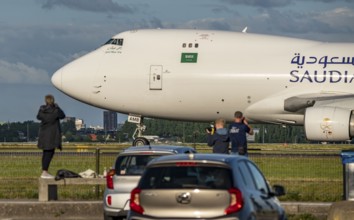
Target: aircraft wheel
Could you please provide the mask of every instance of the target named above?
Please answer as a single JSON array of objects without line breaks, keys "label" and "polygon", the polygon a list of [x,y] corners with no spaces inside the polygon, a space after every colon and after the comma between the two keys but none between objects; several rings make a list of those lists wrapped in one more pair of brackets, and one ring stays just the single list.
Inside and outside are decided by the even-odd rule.
[{"label": "aircraft wheel", "polygon": [[146,138],[140,137],[136,137],[138,138],[135,138],[133,142],[133,146],[141,146],[150,145],[150,143]]}]

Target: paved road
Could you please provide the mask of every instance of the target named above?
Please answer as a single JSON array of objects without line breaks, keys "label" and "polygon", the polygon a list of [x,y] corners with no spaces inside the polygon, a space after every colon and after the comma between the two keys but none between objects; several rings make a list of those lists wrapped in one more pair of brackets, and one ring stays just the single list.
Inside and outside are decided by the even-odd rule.
[{"label": "paved road", "polygon": [[103,220],[103,216],[102,218],[97,217],[95,218],[89,218],[82,216],[83,217],[77,216],[76,216],[72,218],[64,218],[56,217],[50,218],[44,217],[42,218],[38,217],[34,218],[28,217],[30,218],[25,217],[11,218],[0,218],[0,220]]},{"label": "paved road", "polygon": [[[35,200],[26,200],[22,201],[16,200],[0,200],[0,220],[73,220],[103,220],[103,214],[102,201],[63,201],[43,202],[39,202]],[[331,203],[320,203],[298,202],[281,202],[282,205],[288,215],[297,215],[303,213],[311,214],[321,219],[326,219]]]}]

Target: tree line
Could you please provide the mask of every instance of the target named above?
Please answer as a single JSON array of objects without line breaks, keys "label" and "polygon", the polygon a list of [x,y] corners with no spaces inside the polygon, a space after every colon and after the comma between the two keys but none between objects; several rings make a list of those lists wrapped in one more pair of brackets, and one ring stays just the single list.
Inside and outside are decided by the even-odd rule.
[{"label": "tree line", "polygon": [[[184,142],[191,143],[195,142],[200,143],[206,143],[206,128],[210,126],[210,123],[190,122],[168,120],[158,119],[145,119],[143,124],[147,127],[143,135],[156,135],[164,139],[170,139],[179,142]],[[262,124],[255,124],[251,125],[256,131],[254,139],[256,143],[307,143],[304,131],[303,126],[289,126]],[[127,134],[132,135],[136,127],[134,124],[126,122],[123,126],[119,132],[119,137],[122,141],[126,136]]]},{"label": "tree line", "polygon": [[[163,140],[172,142],[201,143],[206,143],[206,134],[205,129],[210,126],[210,123],[190,122],[168,120],[156,119],[144,119],[144,124],[146,128],[144,135],[157,135]],[[116,131],[99,131],[91,129],[76,130],[74,121],[61,122],[61,127],[64,141],[73,142],[87,142],[94,141],[89,136],[94,133],[96,137],[95,141],[101,142],[108,141],[126,142],[132,140],[132,135],[137,125],[126,122]],[[254,124],[253,127],[257,131],[254,138],[256,143],[306,143],[307,141],[304,134],[304,130],[302,126],[294,126],[268,125]],[[9,122],[0,124],[0,142],[24,142],[28,141],[32,142],[37,140],[39,126],[39,122],[29,121],[25,121],[23,122]]]}]

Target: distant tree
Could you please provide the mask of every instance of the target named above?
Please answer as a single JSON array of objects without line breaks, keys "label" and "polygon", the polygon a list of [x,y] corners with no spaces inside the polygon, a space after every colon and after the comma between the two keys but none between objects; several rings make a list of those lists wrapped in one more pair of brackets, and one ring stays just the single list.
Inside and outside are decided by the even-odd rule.
[{"label": "distant tree", "polygon": [[62,132],[65,136],[69,131],[71,134],[71,135],[75,135],[76,134],[76,130],[75,121],[71,120],[70,120],[66,122],[62,122],[61,125]]},{"label": "distant tree", "polygon": [[[188,122],[168,120],[158,119],[144,119],[144,125],[146,126],[146,130],[143,135],[156,135],[162,138],[175,139],[178,141],[194,142],[192,141],[201,142],[206,142],[206,137],[205,128],[210,125],[207,123]],[[121,131],[119,131],[117,138],[123,141],[127,141],[127,136],[129,140],[136,129],[136,125],[132,123],[126,122],[122,127]]]},{"label": "distant tree", "polygon": [[27,141],[27,139],[30,141],[35,141],[37,136],[38,136],[39,123],[38,123],[31,121],[27,121],[23,122],[15,122],[9,123],[11,122],[5,123],[0,125],[0,141],[6,142],[10,142]]},{"label": "distant tree", "polygon": [[[306,143],[308,142],[304,134],[304,130],[303,126],[284,126],[280,125],[260,124],[253,124],[255,125],[251,125],[255,128],[259,128],[259,132],[255,137],[255,142],[259,143],[263,143],[263,134],[264,136],[264,142],[266,143]],[[263,131],[264,128],[264,133]]]},{"label": "distant tree", "polygon": [[[146,128],[144,135],[155,135],[172,140],[191,143],[195,142],[202,143],[206,143],[206,135],[205,128],[209,126],[211,123],[189,122],[146,118],[144,121]],[[253,128],[259,128],[259,132],[255,137],[255,142],[262,143],[264,134],[264,143],[307,143],[303,126],[288,126],[284,127],[280,125],[262,124],[253,124]],[[26,141],[28,136],[30,141],[35,141],[38,135],[39,123],[32,121],[25,121],[23,122],[11,122],[0,124],[0,142]],[[63,135],[65,136],[65,141],[73,142],[92,141],[88,138],[86,138],[85,133],[76,131],[74,120],[61,123]],[[136,124],[125,122],[121,129],[115,133],[111,135],[117,141],[125,142],[132,140],[132,136],[136,128]],[[106,137],[104,132],[97,132],[97,141],[104,142]],[[21,139],[21,133],[23,137]]]},{"label": "distant tree", "polygon": [[105,135],[97,135],[97,141],[102,143],[106,141],[105,139]]},{"label": "distant tree", "polygon": [[40,123],[32,121],[27,121],[23,122],[23,123],[21,132],[22,130],[27,138],[28,136],[29,141],[36,141],[37,135],[38,137],[38,132],[40,124]]},{"label": "distant tree", "polygon": [[67,142],[73,142],[75,139],[74,135],[69,131],[65,133],[64,136],[64,141]]}]

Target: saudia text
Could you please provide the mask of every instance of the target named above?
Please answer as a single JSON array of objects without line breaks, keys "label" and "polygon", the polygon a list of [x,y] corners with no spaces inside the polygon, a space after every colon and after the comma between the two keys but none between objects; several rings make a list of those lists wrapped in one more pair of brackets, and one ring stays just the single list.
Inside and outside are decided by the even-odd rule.
[{"label": "saudia text", "polygon": [[[351,72],[350,74],[346,69],[345,71],[331,70],[326,70],[327,67],[332,66],[334,67],[338,65],[345,66],[351,69],[354,65],[354,57],[350,57],[324,56],[320,57],[314,56],[301,56],[300,53],[295,53],[295,56],[291,60],[291,64],[295,64],[297,66],[297,70],[290,70],[290,82],[295,83],[306,83],[304,82],[313,83],[352,83],[354,80],[354,74]],[[316,65],[323,70],[303,70],[303,67],[308,65]]]},{"label": "saudia text", "polygon": [[306,83],[304,82],[313,83],[350,83],[354,82],[354,74],[347,73],[349,72],[347,71],[342,71],[342,72],[335,70],[323,70],[319,71],[315,70],[313,71],[303,70],[305,71],[299,70],[292,70],[290,73],[291,79],[290,77],[290,82],[295,83]]}]

